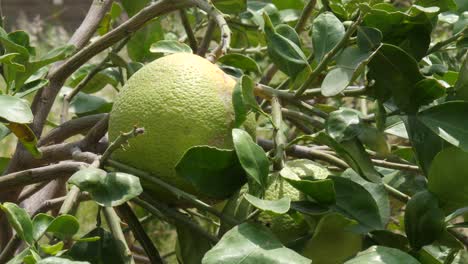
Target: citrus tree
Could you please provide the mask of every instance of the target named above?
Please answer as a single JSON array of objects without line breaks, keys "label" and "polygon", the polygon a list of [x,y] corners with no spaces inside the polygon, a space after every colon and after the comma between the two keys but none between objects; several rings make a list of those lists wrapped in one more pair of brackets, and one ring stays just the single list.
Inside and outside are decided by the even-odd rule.
[{"label": "citrus tree", "polygon": [[348,263],[461,263],[467,263],[468,169],[468,3],[463,0],[427,0],[405,1],[369,0],[157,0],[94,0],[87,14],[66,45],[38,53],[24,30],[8,32],[0,28],[1,75],[0,98],[0,142],[4,147],[18,141],[14,151],[0,158],[0,263]]}]

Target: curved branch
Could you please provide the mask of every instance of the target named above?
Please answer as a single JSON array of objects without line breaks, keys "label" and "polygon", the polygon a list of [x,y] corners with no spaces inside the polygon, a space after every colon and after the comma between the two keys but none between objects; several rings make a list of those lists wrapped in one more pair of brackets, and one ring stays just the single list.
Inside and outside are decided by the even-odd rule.
[{"label": "curved branch", "polygon": [[220,57],[225,54],[226,54],[230,46],[231,38],[231,31],[229,27],[227,22],[224,17],[224,14],[218,10],[218,9],[208,2],[203,0],[188,0],[202,10],[208,13],[215,21],[220,29],[221,33],[221,38],[219,44],[213,51],[208,59],[214,62]]}]

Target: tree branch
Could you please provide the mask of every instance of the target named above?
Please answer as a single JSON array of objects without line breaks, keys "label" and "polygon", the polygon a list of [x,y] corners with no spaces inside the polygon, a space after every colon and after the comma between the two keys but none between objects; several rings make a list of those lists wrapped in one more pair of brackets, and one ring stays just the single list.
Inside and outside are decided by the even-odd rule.
[{"label": "tree branch", "polygon": [[5,175],[0,178],[0,189],[4,190],[8,190],[10,188],[41,182],[49,180],[54,179],[58,176],[68,175],[88,166],[88,164],[81,162],[66,161],[61,163],[37,168],[29,169]]},{"label": "tree branch", "polygon": [[192,28],[189,21],[186,11],[184,9],[180,9],[182,10],[179,10],[179,14],[186,33],[189,44],[192,49],[194,53],[197,53],[197,48],[198,46],[196,38]]}]

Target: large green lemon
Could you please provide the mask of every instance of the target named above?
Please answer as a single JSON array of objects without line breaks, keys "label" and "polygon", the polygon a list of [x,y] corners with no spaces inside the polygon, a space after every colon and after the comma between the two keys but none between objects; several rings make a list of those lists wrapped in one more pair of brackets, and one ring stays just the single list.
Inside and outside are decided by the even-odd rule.
[{"label": "large green lemon", "polygon": [[[233,148],[231,131],[234,123],[234,112],[232,102],[232,91],[236,82],[215,65],[200,56],[186,53],[177,53],[160,58],[146,65],[132,76],[122,89],[115,101],[110,115],[109,128],[109,138],[112,142],[120,133],[129,131],[135,126],[144,127],[145,133],[139,137],[131,139],[128,147],[113,154],[113,159],[153,174],[168,183],[190,193],[203,196],[186,180],[176,174],[175,166],[189,148],[199,145],[208,145],[220,148]],[[143,188],[169,203],[175,199],[162,189],[143,181]],[[254,136],[255,122],[252,115],[245,123],[245,129]]]}]

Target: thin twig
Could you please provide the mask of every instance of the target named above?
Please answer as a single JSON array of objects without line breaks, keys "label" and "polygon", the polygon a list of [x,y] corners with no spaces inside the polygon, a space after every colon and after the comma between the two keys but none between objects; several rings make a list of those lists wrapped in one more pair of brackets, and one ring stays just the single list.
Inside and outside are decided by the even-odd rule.
[{"label": "thin twig", "polygon": [[65,199],[59,211],[59,215],[66,214],[68,214],[73,211],[76,207],[78,203],[81,191],[80,190],[77,186],[73,185],[72,185],[69,191],[65,197]]},{"label": "thin twig", "polygon": [[150,212],[154,211],[154,208],[161,212],[169,218],[191,229],[199,234],[203,236],[215,244],[218,242],[218,238],[210,234],[193,221],[191,220],[181,213],[173,209],[162,203],[156,201],[147,195],[143,194],[144,200],[135,197],[132,201],[145,209]]},{"label": "thin twig", "polygon": [[60,176],[68,175],[88,166],[88,164],[81,162],[66,161],[60,163],[38,168],[29,169],[5,175],[0,178],[0,190],[7,190],[10,188],[22,186],[50,180],[56,178]]},{"label": "thin twig", "polygon": [[273,97],[271,101],[272,108],[271,113],[272,111],[272,118],[274,125],[273,135],[274,141],[274,152],[275,150],[273,161],[273,169],[277,171],[281,170],[283,168],[285,160],[285,149],[287,144],[285,135],[282,129],[282,124],[283,122],[281,104],[278,97]]},{"label": "thin twig", "polygon": [[189,42],[189,44],[195,54],[197,51],[198,44],[189,20],[187,14],[186,10],[182,9],[178,11],[184,28]]},{"label": "thin twig", "polygon": [[0,255],[0,263],[5,263],[12,258],[17,248],[21,245],[22,241],[20,237],[16,235],[14,235],[9,241],[3,249]]},{"label": "thin twig", "polygon": [[139,220],[128,203],[124,203],[116,208],[118,210],[119,214],[128,225],[134,235],[139,242],[143,247],[145,253],[151,261],[151,263],[164,263],[161,256],[159,252],[145,231],[141,224]]},{"label": "thin twig", "polygon": [[126,260],[125,263],[134,263],[134,262],[131,251],[127,243],[120,224],[120,220],[113,207],[103,207],[102,210],[106,219],[106,221],[111,232],[115,240],[121,244],[124,248],[123,252],[117,252],[117,254],[121,254],[124,259]]},{"label": "thin twig", "polygon": [[101,164],[105,164],[110,157],[112,153],[121,147],[122,145],[127,143],[129,139],[133,138],[144,133],[144,128],[133,127],[135,128],[131,129],[133,130],[126,133],[121,133],[114,142],[112,142],[102,156],[100,160]]},{"label": "thin twig", "polygon": [[209,48],[209,45],[211,41],[214,31],[216,27],[216,22],[212,19],[210,19],[204,36],[197,50],[197,54],[200,56],[204,57],[206,54]]},{"label": "thin twig", "polygon": [[463,30],[462,30],[456,34],[445,40],[439,42],[429,48],[426,55],[429,55],[436,52],[440,50],[444,47],[448,45],[465,37],[466,34],[468,30],[468,26],[465,26]]},{"label": "thin twig", "polygon": [[209,16],[215,21],[219,28],[220,32],[221,38],[218,45],[210,54],[209,59],[214,63],[218,58],[227,53],[230,46],[231,38],[231,31],[224,17],[224,14],[221,12],[213,5],[209,2],[204,0],[188,0],[202,10],[208,13]]}]

